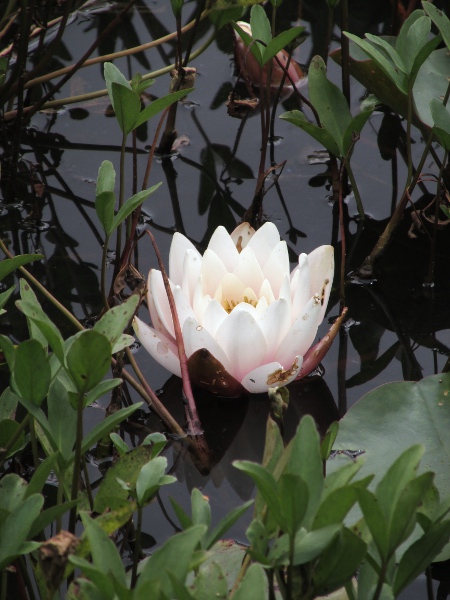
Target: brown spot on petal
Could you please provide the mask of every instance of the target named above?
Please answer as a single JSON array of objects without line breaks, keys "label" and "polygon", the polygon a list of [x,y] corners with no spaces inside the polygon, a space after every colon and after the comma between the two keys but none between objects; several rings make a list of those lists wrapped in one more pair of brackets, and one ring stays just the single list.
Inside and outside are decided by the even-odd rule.
[{"label": "brown spot on petal", "polygon": [[206,349],[202,348],[193,353],[187,361],[189,375],[192,383],[209,391],[214,394],[226,397],[236,397],[244,395],[248,393],[240,383],[226,371],[222,364]]},{"label": "brown spot on petal", "polygon": [[298,358],[296,358],[290,369],[284,370],[281,367],[268,376],[267,381],[267,385],[272,386],[277,384],[281,384],[286,383],[287,380],[294,374],[298,367]]}]

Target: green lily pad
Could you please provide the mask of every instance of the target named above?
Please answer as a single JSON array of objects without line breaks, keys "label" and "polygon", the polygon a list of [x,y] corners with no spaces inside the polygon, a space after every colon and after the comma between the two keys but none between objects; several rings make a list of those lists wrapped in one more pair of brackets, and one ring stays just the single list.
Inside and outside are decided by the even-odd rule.
[{"label": "green lily pad", "polygon": [[[450,495],[450,438],[448,434],[450,430],[450,373],[426,378],[419,382],[399,382],[386,384],[368,393],[354,405],[340,422],[340,429],[333,448],[338,451],[357,450],[364,454],[366,460],[358,475],[360,479],[370,474],[375,474],[375,485],[386,470],[403,451],[414,444],[423,444],[426,450],[419,467],[419,473],[430,471],[435,473],[435,483],[442,499]],[[346,461],[353,460],[345,453],[339,453],[335,458],[328,461],[326,471],[334,471]]]}]

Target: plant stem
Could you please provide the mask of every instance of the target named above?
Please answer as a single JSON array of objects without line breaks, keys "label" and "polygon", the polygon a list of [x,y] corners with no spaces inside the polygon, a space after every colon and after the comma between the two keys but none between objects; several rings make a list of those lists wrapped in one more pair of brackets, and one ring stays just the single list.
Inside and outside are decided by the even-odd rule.
[{"label": "plant stem", "polygon": [[131,590],[135,587],[137,579],[137,569],[139,561],[141,554],[141,547],[140,543],[142,524],[142,519],[143,511],[142,507],[139,503],[137,511],[138,515],[137,526],[135,533],[135,538],[134,549],[132,570],[131,583]]},{"label": "plant stem", "polygon": [[39,455],[37,441],[34,421],[34,417],[30,414],[29,423],[29,427],[30,435],[32,450],[34,467],[37,469],[39,465]]},{"label": "plant stem", "polygon": [[[79,392],[77,402],[77,423],[76,430],[75,453],[73,468],[73,472],[71,496],[71,500],[76,500],[78,496],[80,477],[81,449],[83,434],[83,418],[84,398],[84,394],[80,393]],[[71,507],[69,522],[69,532],[74,534],[76,525],[77,506]]]},{"label": "plant stem", "polygon": [[359,215],[361,220],[365,220],[365,214],[362,201],[350,163],[350,160],[348,159],[345,164],[345,166],[355,198]]},{"label": "plant stem", "polygon": [[102,250],[101,273],[101,293],[103,300],[104,305],[107,310],[108,308],[108,303],[106,295],[106,272],[107,256],[109,240],[109,235],[105,235],[104,245]]}]

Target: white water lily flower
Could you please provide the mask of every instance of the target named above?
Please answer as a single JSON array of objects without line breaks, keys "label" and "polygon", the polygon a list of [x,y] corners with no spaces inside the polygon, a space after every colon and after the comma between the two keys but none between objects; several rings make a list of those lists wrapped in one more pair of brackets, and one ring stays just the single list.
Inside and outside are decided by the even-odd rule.
[{"label": "white water lily flower", "polygon": [[[216,229],[203,256],[185,236],[175,232],[169,254],[169,277],[182,332],[191,381],[220,395],[229,396],[267,391],[269,387],[286,385],[297,377],[302,365],[303,357],[313,343],[327,306],[334,272],[334,255],[332,246],[321,246],[308,255],[301,254],[297,265],[291,273],[286,241],[281,241],[275,224],[266,223],[256,232],[247,222],[236,228],[230,236],[223,226]],[[148,289],[148,304],[153,328],[136,318],[134,322],[135,331],[142,344],[154,359],[174,374],[181,376],[173,322],[161,272],[153,269],[149,272]]]}]

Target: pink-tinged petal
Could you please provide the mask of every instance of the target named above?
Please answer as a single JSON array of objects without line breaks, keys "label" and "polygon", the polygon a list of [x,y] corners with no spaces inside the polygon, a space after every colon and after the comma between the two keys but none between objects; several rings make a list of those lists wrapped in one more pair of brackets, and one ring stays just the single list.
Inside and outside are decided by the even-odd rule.
[{"label": "pink-tinged petal", "polygon": [[175,286],[173,290],[173,294],[177,313],[180,324],[182,330],[184,322],[188,318],[195,318],[195,316],[189,301],[186,297],[182,290],[179,286]]},{"label": "pink-tinged petal", "polygon": [[[175,337],[172,317],[162,275],[160,271],[152,269],[149,274],[148,291],[149,307],[152,306],[157,315],[151,313],[153,326],[159,331],[163,331],[162,326],[170,336]],[[172,283],[171,287],[173,292],[174,287]]]},{"label": "pink-tinged petal", "polygon": [[264,280],[264,277],[260,266],[256,258],[252,249],[246,246],[239,255],[235,266],[233,272],[246,286],[257,292],[259,291]]},{"label": "pink-tinged petal", "polygon": [[183,235],[177,232],[173,236],[169,254],[169,277],[174,284],[181,285],[183,280],[183,268],[185,255],[188,249],[192,251],[201,259],[201,256],[193,244]]},{"label": "pink-tinged petal", "polygon": [[202,274],[202,294],[208,294],[213,297],[221,280],[228,272],[222,261],[215,252],[208,248],[203,255],[201,274]]},{"label": "pink-tinged petal", "polygon": [[287,274],[285,274],[282,283],[279,294],[279,299],[284,299],[291,303],[291,293],[290,276]]},{"label": "pink-tinged petal", "polygon": [[219,258],[225,266],[227,271],[232,272],[238,259],[239,253],[231,237],[223,226],[219,226],[214,232],[208,245],[208,249],[213,251]]},{"label": "pink-tinged petal", "polygon": [[200,276],[196,284],[194,291],[193,300],[192,304],[194,313],[196,318],[200,324],[203,324],[203,316],[206,310],[208,305],[211,301],[211,295],[203,295],[202,290],[202,277]]},{"label": "pink-tinged petal", "polygon": [[250,313],[245,310],[233,310],[226,320],[224,320],[216,333],[215,339],[220,347],[224,350],[228,357],[231,364],[231,368],[226,370],[236,379],[241,380],[246,374],[265,362],[265,358],[268,350],[264,335],[256,320]]},{"label": "pink-tinged petal", "polygon": [[239,253],[245,248],[255,233],[255,231],[251,225],[248,222],[244,222],[237,227],[230,235],[231,238],[236,248]]},{"label": "pink-tinged petal", "polygon": [[185,255],[183,266],[182,284],[181,286],[184,293],[191,303],[192,301],[196,284],[200,276],[201,272],[202,259],[198,252],[188,249]]},{"label": "pink-tinged petal", "polygon": [[292,278],[292,317],[294,321],[301,311],[306,305],[314,293],[311,293],[310,272],[308,257],[305,253],[299,256],[299,263]]},{"label": "pink-tinged petal", "polygon": [[280,241],[280,236],[277,228],[272,222],[267,222],[259,229],[255,233],[248,244],[252,249],[262,269],[263,268],[273,250]]},{"label": "pink-tinged petal", "polygon": [[219,302],[215,300],[211,300],[208,305],[203,315],[203,319],[201,323],[212,336],[214,337],[217,330],[223,321],[228,315],[228,314],[223,307]]},{"label": "pink-tinged petal", "polygon": [[[279,299],[269,305],[263,315],[258,317],[258,322],[265,337],[268,349],[267,360],[271,360],[281,341],[285,337],[291,326],[291,309],[290,302],[285,299]],[[258,309],[256,311],[258,315]]]},{"label": "pink-tinged petal", "polygon": [[217,359],[230,374],[232,374],[231,367],[231,363],[222,347],[212,336],[205,327],[201,327],[195,319],[190,318],[185,321],[182,332],[186,355],[188,358],[198,350],[205,348]]},{"label": "pink-tinged petal", "polygon": [[261,287],[259,294],[259,298],[265,297],[266,300],[269,305],[275,300],[275,297],[270,283],[269,280],[265,279]]},{"label": "pink-tinged petal", "polygon": [[290,268],[288,251],[287,246],[285,241],[280,241],[272,250],[263,268],[264,277],[269,280],[275,297],[278,298],[285,275],[290,275]]},{"label": "pink-tinged petal", "polygon": [[312,297],[305,308],[293,323],[291,327],[275,352],[274,357],[284,368],[292,363],[295,356],[303,356],[312,344],[316,336],[318,327],[321,322],[320,316],[321,312],[321,305],[319,297]]},{"label": "pink-tinged petal", "polygon": [[145,349],[159,364],[163,366],[169,371],[181,378],[181,372],[177,349],[174,342],[143,322],[139,318],[135,317],[133,321],[133,327],[137,337]]},{"label": "pink-tinged petal", "polygon": [[323,290],[321,317],[323,319],[327,307],[334,275],[334,251],[333,246],[325,245],[317,248],[308,255],[308,261],[310,269],[311,285],[310,289],[311,293],[310,296],[316,293],[322,294]]},{"label": "pink-tinged petal", "polygon": [[258,367],[246,375],[241,381],[242,386],[251,393],[257,393],[266,392],[271,387],[278,387],[286,385],[295,379],[302,365],[302,357],[295,357],[288,369],[284,369],[278,362],[272,362]]}]

